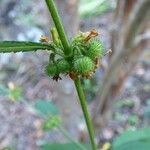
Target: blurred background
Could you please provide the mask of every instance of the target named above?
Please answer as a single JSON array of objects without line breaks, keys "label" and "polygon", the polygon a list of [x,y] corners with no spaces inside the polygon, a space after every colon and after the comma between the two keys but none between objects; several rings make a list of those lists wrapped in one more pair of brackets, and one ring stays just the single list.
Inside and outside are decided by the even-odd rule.
[{"label": "blurred background", "polygon": [[[127,130],[135,131],[150,126],[150,31],[150,1],[148,0],[59,0],[55,0],[60,15],[66,32],[69,38],[80,31],[85,32],[95,28],[98,31],[100,39],[104,45],[105,51],[111,48],[113,52],[111,56],[107,56],[100,60],[101,63],[92,80],[82,80],[82,84],[85,91],[86,97],[94,128],[97,144],[101,150],[108,150],[103,147],[109,144],[112,146],[116,137]],[[68,135],[74,139],[84,143],[88,143],[88,136],[82,112],[77,100],[77,95],[72,80],[64,76],[62,81],[56,82],[44,75],[43,68],[48,62],[48,52],[39,51],[34,53],[0,54],[0,149],[23,150],[36,150],[40,149],[45,150],[43,145],[46,143],[55,143],[57,142],[64,143],[68,141]],[[39,41],[40,35],[45,35],[51,38],[49,31],[54,25],[44,1],[38,0],[0,0],[0,40]],[[139,149],[146,150],[150,149],[150,144],[148,149]],[[150,134],[150,129],[146,131]]]}]

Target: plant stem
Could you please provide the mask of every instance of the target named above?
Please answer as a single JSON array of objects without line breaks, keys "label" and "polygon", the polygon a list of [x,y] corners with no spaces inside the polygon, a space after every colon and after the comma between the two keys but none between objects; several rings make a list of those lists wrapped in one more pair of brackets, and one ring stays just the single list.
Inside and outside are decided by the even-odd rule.
[{"label": "plant stem", "polygon": [[45,0],[48,7],[49,11],[50,12],[52,17],[58,33],[60,39],[64,48],[64,52],[66,56],[69,56],[71,52],[71,51],[68,40],[65,34],[63,27],[61,23],[60,18],[58,14],[58,12],[54,3],[53,0]]},{"label": "plant stem", "polygon": [[93,150],[96,150],[97,149],[96,146],[94,138],[94,133],[92,125],[89,114],[87,108],[87,106],[83,90],[81,84],[80,80],[78,79],[80,78],[78,78],[74,80],[74,85],[75,83],[76,88],[79,98],[82,109],[86,123],[90,138],[91,143]]},{"label": "plant stem", "polygon": [[[52,17],[54,22],[60,39],[64,48],[64,52],[66,56],[70,55],[72,51],[71,51],[68,40],[66,36],[62,25],[59,17],[58,12],[54,3],[53,0],[45,0]],[[74,82],[79,98],[81,106],[83,112],[87,127],[89,134],[92,147],[93,150],[96,150],[96,146],[94,138],[94,132],[93,130],[91,121],[89,115],[87,108],[86,102],[82,87],[79,79],[77,78]]]}]

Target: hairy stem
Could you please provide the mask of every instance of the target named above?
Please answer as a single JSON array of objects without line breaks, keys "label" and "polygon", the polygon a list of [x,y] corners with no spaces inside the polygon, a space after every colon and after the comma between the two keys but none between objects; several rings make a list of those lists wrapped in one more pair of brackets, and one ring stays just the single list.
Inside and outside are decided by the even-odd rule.
[{"label": "hairy stem", "polygon": [[74,82],[74,83],[76,87],[76,88],[79,98],[82,109],[86,123],[90,138],[91,143],[93,150],[96,150],[96,146],[94,138],[94,133],[92,125],[89,114],[87,108],[87,106],[83,90],[81,84],[80,80],[77,78]]},{"label": "hairy stem", "polygon": [[54,3],[53,0],[45,0],[48,7],[49,11],[50,12],[53,19],[55,25],[58,32],[58,34],[64,48],[64,52],[66,56],[70,55],[71,51],[70,46],[69,48],[69,43],[64,31],[62,24],[60,20],[60,18],[58,14],[58,12]]}]

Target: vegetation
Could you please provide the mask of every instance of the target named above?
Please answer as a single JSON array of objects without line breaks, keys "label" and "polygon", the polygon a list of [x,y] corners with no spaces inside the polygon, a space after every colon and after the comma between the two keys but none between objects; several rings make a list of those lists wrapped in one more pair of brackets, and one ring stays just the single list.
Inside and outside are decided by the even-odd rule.
[{"label": "vegetation", "polygon": [[[78,142],[63,128],[61,124],[63,120],[61,119],[59,111],[55,105],[51,101],[38,99],[35,103],[31,104],[25,101],[22,97],[22,89],[10,82],[8,85],[8,89],[0,85],[0,95],[7,96],[12,102],[19,101],[32,108],[43,120],[40,129],[43,131],[48,132],[57,128],[60,133],[66,138],[68,142],[64,144],[58,142],[54,143],[45,142],[38,145],[40,150],[59,149],[70,150],[97,150],[99,145],[96,145],[94,133],[85,98],[86,93],[82,92],[84,88],[91,93],[90,97],[94,95],[97,89],[92,86],[91,79],[99,64],[99,59],[100,59],[111,51],[104,53],[104,49],[102,43],[97,38],[98,34],[96,30],[93,29],[87,32],[80,32],[74,35],[72,39],[68,39],[64,30],[53,0],[45,0],[55,25],[55,27],[51,27],[50,32],[52,39],[50,40],[45,36],[40,37],[39,43],[28,41],[0,41],[0,53],[34,52],[38,50],[47,51],[49,52],[49,61],[44,70],[46,75],[56,81],[62,80],[62,77],[67,75],[74,83],[79,99],[89,134],[90,143],[88,144]],[[106,106],[111,104],[109,100],[118,92],[121,86],[120,82],[113,82],[119,80],[116,66],[120,67],[122,72],[127,71],[128,74],[129,70],[124,69],[123,71],[120,63],[123,62],[123,58],[127,58],[131,52],[132,47],[135,51],[136,54],[136,48],[141,46],[133,45],[135,36],[137,34],[144,18],[148,13],[147,9],[149,2],[145,0],[145,2],[140,1],[139,6],[135,7],[135,16],[131,16],[130,22],[124,23],[127,27],[122,25],[124,33],[125,31],[125,40],[121,37],[123,34],[119,34],[119,39],[124,41],[117,43],[123,43],[120,48],[116,42],[114,45],[115,55],[113,55],[111,64],[108,68],[108,72],[106,72],[105,78],[100,91],[100,100],[98,103],[95,117],[98,120],[105,111],[104,109],[110,109]],[[128,131],[118,132],[122,133],[111,141],[107,142],[102,145],[100,150],[124,150],[128,149],[139,150],[150,150],[150,127],[139,129],[137,131],[138,122],[142,120],[138,115],[133,112],[126,117],[127,127]],[[80,6],[79,10],[81,17],[85,17],[105,11],[111,8],[106,0],[83,0],[80,2],[86,4]],[[122,110],[130,111],[135,107],[136,103],[133,99],[126,98],[122,101],[116,102],[116,108],[119,111],[114,114],[114,119],[123,120]],[[150,104],[148,99],[143,114],[143,116],[148,119],[150,118]],[[15,148],[5,147],[4,150],[14,150]],[[119,83],[116,89],[111,85]],[[124,80],[127,75],[126,72],[122,79]],[[136,15],[140,12],[145,15]],[[128,17],[127,13],[124,17]],[[128,57],[129,61],[132,57]],[[81,86],[81,82],[83,83],[83,87]],[[115,91],[113,93],[108,91]],[[122,9],[118,10],[122,12]],[[115,21],[119,24],[119,21]],[[117,19],[119,20],[120,15]]]},{"label": "vegetation", "polygon": [[[53,1],[54,0],[45,0],[54,22],[56,29],[51,27],[52,41],[49,41],[47,37],[43,36],[41,36],[40,41],[42,43],[26,42],[8,41],[4,41],[0,42],[0,52],[2,53],[15,52],[24,52],[40,50],[50,50],[49,63],[45,68],[45,73],[52,78],[57,81],[62,78],[59,75],[68,74],[69,76],[74,82],[79,98],[82,109],[89,133],[89,135],[92,147],[93,150],[96,150],[96,146],[94,138],[94,134],[87,107],[82,87],[81,88],[80,78],[90,78],[97,68],[98,58],[103,55],[103,49],[102,45],[100,41],[93,39],[99,34],[94,30],[84,33],[80,33],[74,37],[72,39],[70,43],[68,39],[67,38],[60,20],[57,10]],[[53,115],[52,117],[50,114],[46,120],[43,125],[43,129],[50,129],[58,125],[59,123],[59,118]],[[39,106],[42,107],[42,103],[39,102]],[[13,93],[17,94],[15,93],[13,88]],[[55,147],[54,145],[51,147]]]}]

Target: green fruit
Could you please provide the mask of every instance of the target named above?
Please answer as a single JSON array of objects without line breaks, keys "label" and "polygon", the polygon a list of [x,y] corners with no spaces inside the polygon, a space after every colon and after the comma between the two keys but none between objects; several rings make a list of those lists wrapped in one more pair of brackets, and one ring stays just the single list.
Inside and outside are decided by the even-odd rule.
[{"label": "green fruit", "polygon": [[57,68],[56,64],[48,64],[45,68],[45,74],[49,76],[53,76],[57,74]]},{"label": "green fruit", "polygon": [[92,60],[96,60],[94,59],[98,58],[103,55],[103,46],[101,42],[97,40],[91,40],[90,42],[89,40],[88,48],[86,54],[86,56],[90,57]]},{"label": "green fruit", "polygon": [[79,75],[88,75],[92,72],[94,68],[94,64],[92,60],[88,57],[84,56],[82,56],[80,57],[75,59],[74,62],[74,71]]},{"label": "green fruit", "polygon": [[65,72],[69,71],[70,67],[70,64],[64,59],[60,59],[59,61],[58,59],[57,66],[58,72],[63,73],[67,73]]}]

